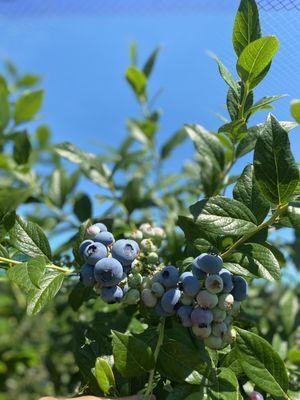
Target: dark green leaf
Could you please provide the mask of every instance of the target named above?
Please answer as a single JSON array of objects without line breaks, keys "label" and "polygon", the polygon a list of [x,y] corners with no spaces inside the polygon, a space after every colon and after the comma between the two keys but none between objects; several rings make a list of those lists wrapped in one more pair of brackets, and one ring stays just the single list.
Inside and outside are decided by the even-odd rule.
[{"label": "dark green leaf", "polygon": [[83,222],[92,217],[92,204],[90,199],[88,195],[84,193],[78,193],[75,198],[74,205],[74,212],[77,217],[79,221]]},{"label": "dark green leaf", "polygon": [[1,85],[0,86],[0,131],[4,130],[7,126],[9,121],[10,115],[10,107],[6,88]]},{"label": "dark green leaf", "polygon": [[38,90],[31,92],[25,93],[19,98],[17,100],[15,104],[14,114],[14,118],[16,125],[21,123],[32,119],[39,110],[42,104],[43,98],[43,94],[44,94],[43,90]]},{"label": "dark green leaf", "polygon": [[242,174],[235,185],[233,191],[233,197],[244,204],[252,211],[256,218],[259,224],[264,220],[268,213],[270,208],[270,204],[263,196],[260,192],[254,178],[254,169],[252,163],[251,165],[246,166]]},{"label": "dark green leaf", "polygon": [[242,399],[239,389],[239,384],[235,374],[231,369],[227,368],[221,368],[216,380],[213,386],[209,387],[207,392],[208,394],[208,398],[222,400],[237,400]]},{"label": "dark green leaf", "polygon": [[113,351],[115,366],[122,376],[126,378],[130,378],[141,375],[148,372],[153,368],[155,363],[151,348],[142,341],[132,336],[120,333],[116,331],[112,331],[112,339]]},{"label": "dark green leaf", "polygon": [[76,311],[81,307],[83,303],[93,297],[94,297],[95,293],[93,289],[94,288],[84,286],[81,282],[79,282],[75,285],[70,293],[68,301],[73,310]]},{"label": "dark green leaf", "polygon": [[212,234],[227,235],[242,235],[257,227],[256,226],[257,222],[255,217],[251,211],[243,204],[236,200],[227,198],[221,196],[217,196],[206,200],[201,200],[190,207],[190,210],[194,217],[196,222],[200,224],[202,229],[207,230]]},{"label": "dark green leaf", "polygon": [[158,46],[151,54],[147,60],[143,68],[143,72],[147,78],[150,76],[152,71],[157,57],[159,53],[160,49]]},{"label": "dark green leaf", "polygon": [[273,396],[284,397],[286,398],[286,393],[288,389],[288,378],[286,368],[279,355],[275,352],[270,344],[264,339],[250,332],[237,328],[238,334],[236,344],[238,360],[248,378],[256,384],[260,388]]},{"label": "dark green leaf", "polygon": [[46,256],[51,261],[51,251],[49,243],[47,238],[42,229],[36,224],[30,221],[26,221],[18,216],[15,224],[13,228],[10,233],[12,245],[17,249],[23,253],[32,257],[41,256],[39,255]]},{"label": "dark green leaf", "polygon": [[257,140],[254,155],[254,171],[255,177],[261,191],[270,202],[276,204],[284,204],[289,201],[299,181],[299,172],[290,148],[290,144],[287,132],[282,127],[275,117],[270,115],[262,131]]},{"label": "dark green leaf", "polygon": [[[232,121],[237,121],[239,118],[240,105],[241,105],[244,94],[244,86],[243,82],[238,82],[237,85],[238,91],[237,95],[230,87],[227,94],[227,107],[230,117]],[[244,113],[248,111],[251,107],[253,104],[253,93],[254,92],[250,91],[245,102],[244,109]]]},{"label": "dark green leaf", "polygon": [[0,223],[3,223],[3,218],[5,218],[5,216],[9,214],[13,211],[17,209],[17,207],[28,199],[32,193],[32,189],[30,188],[25,189],[7,188],[0,188]]},{"label": "dark green leaf", "polygon": [[110,393],[111,389],[115,389],[116,385],[114,375],[110,365],[109,364],[106,360],[106,359],[98,357],[96,360],[95,369],[95,375],[100,388],[103,392],[106,395]]},{"label": "dark green leaf", "polygon": [[161,152],[161,158],[164,159],[168,158],[171,154],[171,152],[185,140],[187,136],[185,130],[181,130],[179,131],[178,131],[169,138],[162,147]]},{"label": "dark green leaf", "polygon": [[255,40],[261,38],[261,32],[259,19],[259,15],[257,7],[255,0],[242,0],[239,7],[235,20],[233,34],[233,45],[237,56],[241,56],[240,55],[246,46]]},{"label": "dark green leaf", "polygon": [[28,161],[30,156],[31,150],[31,144],[28,133],[26,132],[21,132],[17,133],[14,140],[13,157],[17,164],[26,164]]}]

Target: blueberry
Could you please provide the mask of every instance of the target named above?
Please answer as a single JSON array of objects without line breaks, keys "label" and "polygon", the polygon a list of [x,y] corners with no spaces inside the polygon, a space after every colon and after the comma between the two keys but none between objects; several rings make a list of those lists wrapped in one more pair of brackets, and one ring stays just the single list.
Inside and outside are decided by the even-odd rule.
[{"label": "blueberry", "polygon": [[111,287],[105,287],[101,289],[101,296],[103,300],[104,301],[109,304],[114,304],[112,303],[120,302],[123,297],[123,293],[122,289],[118,286],[115,286]]},{"label": "blueberry", "polygon": [[218,303],[218,296],[205,290],[201,290],[198,294],[196,299],[199,306],[203,308],[207,308],[211,309],[215,307]]},{"label": "blueberry", "polygon": [[227,315],[223,322],[226,323],[227,326],[231,325],[233,321],[232,317],[229,315]]},{"label": "blueberry", "polygon": [[80,280],[84,286],[89,287],[93,287],[95,284],[96,283],[94,275],[94,266],[92,266],[88,264],[84,264],[81,268],[80,273]]},{"label": "blueberry", "polygon": [[125,274],[127,275],[131,273],[133,269],[134,268],[133,263],[129,265],[123,265],[123,269]]},{"label": "blueberry", "polygon": [[149,253],[150,252],[155,252],[157,251],[157,247],[154,244],[151,239],[143,239],[141,242],[141,247],[142,251]]},{"label": "blueberry", "polygon": [[100,222],[95,224],[94,225],[100,229],[100,232],[105,231],[107,231],[107,228],[105,224]]},{"label": "blueberry", "polygon": [[223,342],[221,338],[219,337],[213,336],[215,335],[211,335],[203,340],[206,346],[212,349],[218,349],[222,348],[223,344]]},{"label": "blueberry", "polygon": [[161,301],[157,301],[157,303],[155,307],[155,311],[158,316],[161,317],[167,317],[171,316],[175,314],[175,310],[174,310],[171,312],[167,312],[162,308]]},{"label": "blueberry", "polygon": [[84,251],[88,245],[93,244],[93,241],[88,239],[89,240],[85,240],[80,244],[79,249],[79,253],[82,257],[84,252]]},{"label": "blueberry", "polygon": [[213,320],[213,315],[211,311],[211,310],[201,308],[197,308],[193,310],[191,314],[191,320],[193,325],[200,327],[205,327],[210,324]]},{"label": "blueberry", "polygon": [[123,278],[123,270],[122,266],[119,261],[113,258],[104,258],[96,263],[94,270],[95,277],[96,281],[100,283],[104,287],[114,286],[118,284]]},{"label": "blueberry", "polygon": [[143,278],[141,274],[137,273],[139,274],[130,274],[128,277],[128,285],[132,288],[139,288],[141,286]]},{"label": "blueberry", "polygon": [[98,233],[103,231],[107,231],[107,227],[102,223],[97,223],[87,228],[87,233],[92,236],[94,236],[98,234]]},{"label": "blueberry", "polygon": [[215,294],[220,293],[223,289],[223,282],[222,278],[219,275],[213,274],[207,277],[205,281],[205,286],[208,291]]},{"label": "blueberry", "polygon": [[99,242],[106,246],[109,246],[113,244],[115,240],[113,234],[110,232],[106,231],[102,231],[97,234],[94,239],[95,242]]},{"label": "blueberry", "polygon": [[233,288],[232,274],[227,270],[224,268],[220,271],[219,276],[222,278],[223,282],[223,292],[226,293],[230,293]]},{"label": "blueberry", "polygon": [[194,298],[183,293],[181,297],[181,303],[184,305],[192,305],[194,301]]},{"label": "blueberry", "polygon": [[158,278],[159,282],[161,283],[167,288],[173,287],[177,285],[179,278],[179,274],[177,268],[176,268],[173,266],[165,266],[160,272]]},{"label": "blueberry", "polygon": [[228,329],[227,325],[223,322],[214,322],[212,325],[212,332],[214,336],[221,337],[221,339],[223,339]]},{"label": "blueberry", "polygon": [[156,297],[160,298],[164,294],[165,290],[163,286],[163,285],[158,282],[154,282],[151,287],[151,290]]},{"label": "blueberry", "polygon": [[133,305],[138,303],[140,299],[140,292],[136,289],[131,289],[126,293],[125,298],[125,302],[130,305]]},{"label": "blueberry", "polygon": [[232,304],[232,308],[229,313],[229,314],[234,316],[238,314],[240,310],[241,304],[242,303],[238,301],[234,301],[233,306]]},{"label": "blueberry", "polygon": [[141,294],[141,297],[143,301],[146,306],[151,308],[155,307],[155,306],[157,302],[157,297],[153,294],[151,290],[146,288],[145,290],[144,288]]},{"label": "blueberry", "polygon": [[193,260],[192,265],[192,272],[195,277],[200,280],[202,280],[206,278],[206,272],[203,271],[198,264],[198,263],[202,256],[201,255],[199,256]]},{"label": "blueberry", "polygon": [[222,310],[217,307],[216,307],[212,309],[213,317],[213,321],[216,322],[223,322],[225,320],[226,316],[226,311]]},{"label": "blueberry", "polygon": [[220,309],[225,311],[229,311],[232,309],[234,301],[232,294],[228,294],[227,293],[219,295],[218,306]]},{"label": "blueberry", "polygon": [[191,275],[187,275],[192,273],[189,273],[186,272],[180,276],[180,288],[184,293],[185,294],[192,297],[195,296],[196,296],[200,289],[200,284],[198,280],[195,276]]},{"label": "blueberry", "polygon": [[179,282],[183,282],[184,279],[189,276],[193,276],[193,273],[189,271],[186,271],[182,273],[179,278]]},{"label": "blueberry", "polygon": [[174,311],[175,307],[179,302],[180,301],[181,293],[179,289],[175,288],[171,289],[170,289],[166,292],[164,294],[161,299],[161,305],[164,310],[168,313],[172,313]]},{"label": "blueberry", "polygon": [[231,292],[231,293],[236,301],[242,301],[246,299],[248,290],[248,284],[246,280],[243,277],[239,276],[234,276],[232,277],[233,283],[233,289]]},{"label": "blueberry", "polygon": [[192,326],[192,331],[196,337],[199,337],[203,339],[209,336],[210,336],[211,332],[211,326],[209,325],[205,327]]},{"label": "blueberry", "polygon": [[105,246],[103,244],[94,242],[93,243],[88,245],[85,249],[83,253],[84,258],[86,262],[92,265],[94,265],[100,260],[106,257],[107,257],[107,250]]},{"label": "blueberry", "polygon": [[139,230],[144,234],[142,235],[146,238],[151,238],[155,236],[155,233],[153,227],[148,223],[143,223],[139,228]]},{"label": "blueberry", "polygon": [[255,391],[253,391],[249,396],[249,400],[264,400],[264,397],[259,392]]},{"label": "blueberry", "polygon": [[137,256],[139,252],[139,248],[138,244],[134,240],[126,239],[120,239],[113,244],[112,249],[112,256],[119,261],[122,265],[127,266],[131,265]]},{"label": "blueberry", "polygon": [[193,309],[191,306],[183,305],[177,310],[177,314],[181,322],[184,327],[190,327],[192,326],[191,317],[191,313]]},{"label": "blueberry", "polygon": [[201,270],[207,273],[214,274],[218,274],[222,268],[223,266],[223,261],[221,257],[215,254],[206,253],[202,253],[197,259],[197,265],[200,269]]}]

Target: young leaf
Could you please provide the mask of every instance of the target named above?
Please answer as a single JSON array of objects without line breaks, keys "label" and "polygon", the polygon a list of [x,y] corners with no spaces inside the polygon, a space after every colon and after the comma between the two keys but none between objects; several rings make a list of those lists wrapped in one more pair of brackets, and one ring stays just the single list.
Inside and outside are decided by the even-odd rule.
[{"label": "young leaf", "polygon": [[[240,105],[242,102],[243,97],[244,93],[244,86],[242,82],[237,82],[238,88],[238,94],[237,94],[230,88],[229,88],[226,101],[227,107],[230,117],[232,121],[236,121],[239,119],[239,115]],[[246,112],[250,109],[253,104],[253,91],[250,91],[245,102],[244,109],[244,113]]]},{"label": "young leaf", "polygon": [[281,94],[283,95],[266,96],[261,99],[254,104],[253,105],[253,106],[248,109],[248,114],[251,115],[260,110],[270,108],[270,103],[271,103],[280,99],[286,96],[285,94]]},{"label": "young leaf", "polygon": [[8,99],[7,90],[5,86],[4,88],[1,84],[0,89],[0,131],[2,131],[5,129],[9,122],[10,114],[10,107]]},{"label": "young leaf", "polygon": [[153,368],[155,364],[153,354],[151,348],[142,341],[132,336],[120,333],[116,331],[112,331],[112,339],[113,353],[115,362],[115,366],[122,376],[126,378],[130,378],[141,375],[148,372]]},{"label": "young leaf", "polygon": [[28,301],[27,311],[29,315],[33,315],[37,314],[40,310],[54,298],[56,294],[59,290],[62,284],[64,277],[64,273],[56,271],[51,271],[43,276],[39,283],[39,289],[35,289],[30,291],[28,295],[27,301]]},{"label": "young leaf", "polygon": [[35,257],[40,255],[45,256],[51,261],[51,249],[47,238],[42,229],[36,224],[30,221],[26,221],[20,217],[18,215],[14,226],[10,233],[11,241],[12,245],[17,249],[28,256]]},{"label": "young leaf", "polygon": [[294,100],[292,100],[290,104],[291,113],[293,117],[297,122],[298,123],[300,123],[300,100],[296,99]]},{"label": "young leaf", "polygon": [[237,70],[239,75],[243,82],[247,82],[250,89],[254,88],[265,75],[261,75],[271,62],[278,49],[279,45],[278,39],[274,36],[269,36],[258,39],[246,46],[240,55],[237,64]]},{"label": "young leaf", "polygon": [[256,228],[257,222],[255,217],[248,207],[236,200],[227,198],[221,196],[218,196],[199,201],[191,206],[190,210],[196,221],[196,222],[200,224],[202,229],[206,230],[213,234],[224,235],[234,235],[239,236],[249,232],[251,230]]},{"label": "young leaf", "polygon": [[43,275],[45,271],[46,265],[44,257],[38,255],[38,257],[31,259],[28,261],[21,264],[15,265],[9,268],[8,273],[8,278],[22,288],[28,293],[31,289],[40,288],[40,282]]},{"label": "young leaf", "polygon": [[217,56],[212,54],[212,56],[216,62],[217,62],[220,74],[223,79],[227,84],[234,92],[237,96],[238,94],[238,87],[237,83],[234,78],[230,72],[220,60]]},{"label": "young leaf", "polygon": [[258,9],[255,0],[241,0],[235,20],[232,40],[234,49],[238,57],[240,56],[245,47],[252,42],[261,37],[261,30],[260,26]]},{"label": "young leaf", "polygon": [[43,90],[38,90],[31,92],[25,93],[15,102],[14,117],[15,123],[18,124],[32,119],[39,110],[42,104],[44,94]]},{"label": "young leaf", "polygon": [[172,151],[178,146],[183,143],[183,142],[186,138],[187,137],[186,130],[182,129],[174,133],[167,141],[162,147],[161,152],[161,158],[164,159],[168,158],[171,154]]},{"label": "young leaf", "polygon": [[25,130],[24,132],[20,132],[16,134],[14,141],[13,156],[16,163],[20,165],[25,164],[28,162],[30,156],[31,150],[31,144],[28,133]]},{"label": "young leaf", "polygon": [[256,143],[254,155],[254,172],[256,180],[262,193],[271,203],[281,205],[287,203],[290,199],[296,187],[299,180],[299,171],[290,148],[290,144],[287,132],[282,127],[275,117],[270,115],[259,136]]},{"label": "young leaf", "polygon": [[143,72],[147,78],[151,75],[155,62],[160,50],[160,47],[157,47],[150,55],[145,64],[143,67]]},{"label": "young leaf", "polygon": [[48,191],[48,195],[51,201],[56,207],[61,208],[64,206],[66,200],[69,193],[69,183],[70,177],[62,167],[59,167],[52,173],[49,179]]},{"label": "young leaf", "polygon": [[259,224],[264,220],[268,213],[270,208],[270,204],[269,203],[260,192],[256,182],[254,178],[254,168],[252,164],[245,167],[242,174],[238,179],[233,189],[233,197],[244,204],[252,211],[256,218]]},{"label": "young leaf", "polygon": [[237,328],[236,327],[238,334],[236,342],[237,356],[239,362],[248,378],[263,390],[272,395],[275,396],[287,398],[286,393],[288,389],[288,378],[286,368],[280,356],[275,352],[270,344],[264,339],[250,332]]},{"label": "young leaf", "polygon": [[83,222],[92,217],[92,203],[88,195],[84,193],[78,193],[75,198],[73,210],[74,210],[74,214],[76,215],[80,222]]},{"label": "young leaf", "polygon": [[135,66],[130,66],[127,70],[125,75],[128,82],[132,88],[135,94],[139,101],[144,102],[146,98],[146,94],[147,78],[145,74]]},{"label": "young leaf", "polygon": [[99,357],[96,359],[95,368],[95,375],[100,388],[103,392],[103,393],[107,395],[110,393],[111,389],[115,389],[116,385],[114,375],[110,365],[109,364],[104,358]]}]

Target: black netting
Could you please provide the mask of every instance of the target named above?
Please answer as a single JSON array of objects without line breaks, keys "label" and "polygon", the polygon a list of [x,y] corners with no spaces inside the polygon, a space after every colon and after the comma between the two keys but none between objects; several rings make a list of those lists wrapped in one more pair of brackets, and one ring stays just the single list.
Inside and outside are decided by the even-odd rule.
[{"label": "black netting", "polygon": [[300,0],[258,0],[258,4],[259,8],[268,11],[272,10],[279,11],[283,10],[290,11],[296,10],[300,11]]}]

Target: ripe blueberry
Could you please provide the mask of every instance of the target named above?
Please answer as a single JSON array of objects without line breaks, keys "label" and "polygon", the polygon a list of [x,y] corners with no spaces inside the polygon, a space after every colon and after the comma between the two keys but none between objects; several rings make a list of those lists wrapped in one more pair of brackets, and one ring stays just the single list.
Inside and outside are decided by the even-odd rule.
[{"label": "ripe blueberry", "polygon": [[121,264],[125,266],[129,266],[134,261],[137,256],[139,252],[139,247],[137,243],[133,240],[127,239],[120,239],[113,244],[112,249],[112,257],[113,257],[118,260]]},{"label": "ripe blueberry", "polygon": [[205,286],[208,291],[215,294],[220,293],[223,289],[223,281],[221,277],[218,275],[214,274],[208,276],[205,281]]},{"label": "ripe blueberry", "polygon": [[175,310],[173,310],[173,311],[169,313],[167,312],[162,308],[161,301],[157,301],[157,303],[155,307],[155,311],[158,316],[161,317],[166,317],[171,316],[175,314]]},{"label": "ripe blueberry", "polygon": [[205,290],[201,290],[198,294],[196,299],[199,306],[203,308],[207,308],[211,309],[215,307],[218,303],[218,296]]},{"label": "ripe blueberry", "polygon": [[196,337],[199,337],[203,339],[209,336],[210,336],[211,332],[211,326],[209,325],[205,327],[192,326],[192,331]]},{"label": "ripe blueberry", "polygon": [[234,301],[232,294],[230,294],[224,293],[219,296],[218,305],[218,307],[222,310],[226,311],[230,311],[232,309]]},{"label": "ripe blueberry", "polygon": [[95,277],[96,281],[100,283],[104,287],[108,287],[117,285],[123,278],[123,270],[122,266],[119,261],[113,258],[104,258],[96,263],[94,270]]},{"label": "ripe blueberry", "polygon": [[99,242],[106,246],[109,246],[113,244],[115,240],[113,234],[110,232],[106,231],[102,231],[97,234],[94,239],[95,242]]},{"label": "ripe blueberry", "polygon": [[259,392],[255,391],[253,391],[249,396],[249,400],[264,400],[264,397]]},{"label": "ripe blueberry", "polygon": [[84,264],[81,268],[80,273],[80,280],[84,286],[89,287],[93,287],[95,284],[96,283],[94,275],[94,266],[92,266],[88,264]]},{"label": "ripe blueberry", "polygon": [[167,288],[173,287],[177,285],[179,278],[179,274],[177,268],[176,268],[173,266],[165,266],[160,272],[158,276],[158,279],[160,283],[161,283]]},{"label": "ripe blueberry", "polygon": [[164,310],[168,313],[172,313],[174,311],[175,307],[179,302],[180,300],[181,294],[180,290],[176,288],[172,288],[165,292],[161,299],[161,305]]},{"label": "ripe blueberry", "polygon": [[153,294],[151,290],[146,288],[145,290],[144,288],[141,294],[141,297],[143,301],[146,306],[151,308],[155,307],[155,306],[157,302],[157,297]]},{"label": "ripe blueberry", "polygon": [[193,310],[191,314],[191,320],[193,325],[200,327],[205,327],[210,324],[213,320],[213,315],[211,311],[211,310],[199,308],[197,308]]},{"label": "ripe blueberry", "polygon": [[192,265],[192,270],[193,274],[197,279],[202,280],[206,278],[206,272],[205,272],[200,268],[199,261],[201,259],[201,255],[199,256],[193,260]]},{"label": "ripe blueberry", "polygon": [[193,309],[191,306],[183,305],[177,310],[177,314],[181,322],[184,327],[190,327],[192,326],[191,317],[191,313]]},{"label": "ripe blueberry", "polygon": [[246,280],[243,277],[239,276],[233,276],[232,278],[233,282],[233,286],[234,286],[231,292],[231,293],[236,301],[242,301],[246,299],[248,290],[248,284]]},{"label": "ripe blueberry", "polygon": [[93,243],[88,245],[85,249],[83,253],[84,258],[87,263],[91,265],[95,265],[98,261],[106,257],[107,257],[107,250],[105,246],[103,244],[94,242]]},{"label": "ripe blueberry", "polygon": [[84,252],[84,251],[88,245],[93,244],[93,241],[88,239],[89,240],[85,240],[80,244],[79,249],[79,253],[82,257]]},{"label": "ripe blueberry", "polygon": [[223,281],[223,292],[226,293],[230,293],[233,288],[232,274],[227,270],[224,267],[220,272],[219,274]]},{"label": "ripe blueberry", "polygon": [[123,297],[123,293],[122,289],[118,286],[115,286],[111,287],[105,287],[101,289],[101,296],[103,300],[104,301],[109,304],[114,304],[112,303],[120,302]]},{"label": "ripe blueberry", "polygon": [[181,275],[180,280],[180,288],[184,293],[185,294],[192,297],[195,296],[196,296],[200,289],[200,284],[198,280],[195,276],[191,275],[188,275],[188,273],[185,273]]},{"label": "ripe blueberry", "polygon": [[197,264],[199,268],[203,271],[207,273],[214,274],[218,274],[222,268],[223,266],[223,261],[221,257],[215,254],[205,253],[200,255],[197,259]]},{"label": "ripe blueberry", "polygon": [[223,344],[223,342],[221,338],[219,337],[213,336],[215,335],[211,335],[203,340],[206,346],[212,349],[218,349],[222,348]]}]

